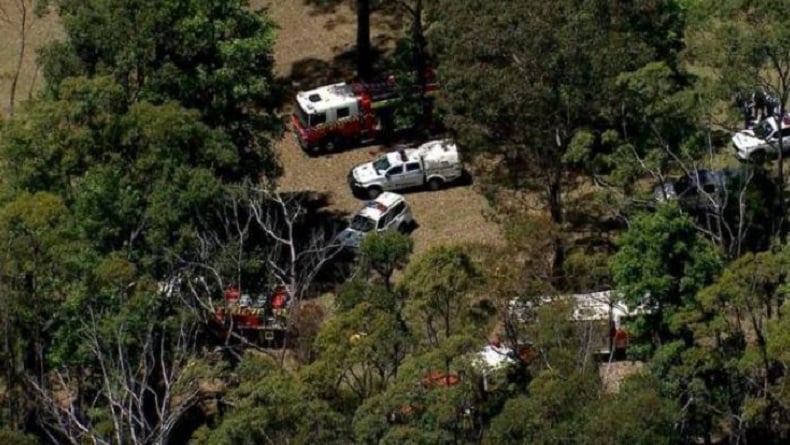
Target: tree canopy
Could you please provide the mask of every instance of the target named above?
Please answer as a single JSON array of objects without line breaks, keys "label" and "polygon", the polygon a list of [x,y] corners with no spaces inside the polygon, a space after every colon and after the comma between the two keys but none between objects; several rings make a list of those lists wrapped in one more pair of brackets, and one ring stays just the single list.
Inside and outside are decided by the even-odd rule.
[{"label": "tree canopy", "polygon": [[[61,0],[38,2],[58,15],[63,38],[40,49],[44,86],[0,122],[0,443],[141,444],[350,444],[574,444],[787,443],[790,439],[790,319],[785,305],[790,291],[790,246],[787,242],[783,159],[737,164],[729,140],[743,120],[732,99],[757,90],[776,97],[782,114],[788,100],[788,11],[780,1],[448,0],[357,1],[358,75],[371,79],[377,66],[364,57],[370,42],[370,10],[395,11],[403,26],[387,65],[418,82],[429,63],[438,66],[437,121],[457,143],[474,186],[406,195],[416,218],[480,191],[492,205],[486,215],[502,231],[498,240],[461,244],[453,234],[436,241],[420,232],[370,231],[353,253],[336,243],[344,199],[314,188],[309,173],[296,190],[278,185],[281,168],[273,143],[280,133],[283,92],[273,70],[277,25],[267,9],[256,11],[244,0]],[[414,108],[399,111],[428,119],[431,104],[412,91]],[[356,158],[345,154],[307,161],[312,169]],[[0,23],[11,20],[5,4],[0,2]]]}]

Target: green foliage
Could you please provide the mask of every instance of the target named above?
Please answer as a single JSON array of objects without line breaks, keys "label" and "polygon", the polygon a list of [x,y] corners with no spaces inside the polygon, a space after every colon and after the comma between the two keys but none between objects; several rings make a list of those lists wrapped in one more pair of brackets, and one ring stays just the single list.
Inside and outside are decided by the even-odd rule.
[{"label": "green foliage", "polygon": [[630,221],[629,228],[618,240],[619,250],[612,259],[612,273],[617,289],[623,292],[626,301],[633,306],[643,304],[651,312],[642,316],[636,327],[635,335],[654,334],[662,341],[667,341],[679,335],[690,341],[687,329],[680,323],[673,325],[673,319],[681,309],[696,307],[695,294],[711,282],[721,268],[721,259],[716,251],[696,230],[694,223],[686,216],[681,215],[675,206],[660,206],[656,213],[638,215]]},{"label": "green foliage", "polygon": [[[742,125],[747,118],[745,110],[737,108],[743,106],[743,97],[756,92],[766,92],[778,101],[778,115],[785,115],[790,94],[790,55],[787,50],[790,39],[790,14],[782,1],[755,2],[746,0],[733,0],[722,3],[705,1],[689,6],[696,18],[690,30],[696,38],[690,48],[690,58],[696,63],[705,67],[711,80],[713,96],[729,105],[721,114],[721,119],[730,128],[736,128],[736,121]],[[779,208],[771,220],[776,222],[775,233],[785,240],[788,228],[784,223],[787,219],[787,207],[780,195]],[[775,184],[777,195],[786,193],[786,184],[784,173],[784,156],[780,155]],[[777,152],[783,152],[783,137],[777,141]],[[740,117],[736,111],[744,112]]]},{"label": "green foliage", "polygon": [[555,371],[547,370],[537,375],[528,387],[529,395],[512,398],[506,402],[501,414],[492,420],[491,433],[495,442],[504,444],[527,443],[547,444],[562,443],[571,438],[581,439],[579,432],[582,422],[581,409],[590,402],[597,391],[595,377],[589,373],[574,373],[568,376],[562,376]]},{"label": "green foliage", "polygon": [[161,248],[182,249],[191,224],[225,193],[222,184],[224,176],[238,164],[238,157],[230,141],[222,132],[211,129],[201,122],[197,112],[185,110],[174,103],[158,105],[140,101],[127,108],[122,103],[120,86],[105,77],[93,79],[74,78],[63,81],[58,100],[37,102],[23,114],[15,116],[5,130],[2,148],[6,163],[5,170],[9,186],[16,190],[45,190],[61,195],[74,214],[75,227],[96,250],[107,252],[123,248],[162,253]]},{"label": "green foliage", "polygon": [[0,443],[8,445],[35,445],[39,442],[32,436],[19,432],[15,431],[11,431],[4,429],[0,429]]},{"label": "green foliage", "polygon": [[[787,272],[790,267],[786,249],[776,252],[748,253],[728,265],[717,280],[697,294],[698,306],[687,309],[676,317],[692,331],[696,342],[690,346],[672,345],[663,347],[652,362],[654,370],[664,381],[664,391],[681,401],[690,398],[687,419],[694,434],[712,434],[720,423],[735,431],[739,421],[753,434],[778,437],[787,433],[786,429],[768,421],[769,418],[786,418],[790,413],[785,407],[787,397],[781,372],[774,375],[775,370],[784,368],[781,350],[788,348],[787,338],[775,328],[785,323],[783,311],[779,309],[780,302],[786,297]],[[736,435],[745,434],[737,430]]]},{"label": "green foliage", "polygon": [[360,263],[363,270],[371,269],[377,273],[388,289],[391,287],[391,277],[394,271],[405,266],[409,256],[413,250],[413,241],[409,236],[398,231],[387,231],[379,233],[373,234],[364,238],[359,250]]},{"label": "green foliage", "polygon": [[194,444],[255,444],[269,442],[303,444],[316,443],[337,444],[348,443],[343,419],[324,402],[316,398],[307,386],[296,377],[281,369],[269,358],[253,353],[245,355],[234,374],[239,384],[228,391],[224,401],[230,408],[215,428],[202,427],[191,437]]},{"label": "green foliage", "polygon": [[[678,6],[674,1],[620,4],[593,1],[585,2],[563,1],[549,4],[531,1],[476,1],[468,2],[438,1],[435,9],[438,20],[427,34],[439,61],[443,87],[443,105],[448,111],[448,126],[456,133],[470,154],[488,153],[502,156],[506,162],[499,163],[499,178],[503,185],[520,188],[559,188],[558,177],[585,159],[594,157],[588,151],[604,131],[624,129],[619,111],[624,110],[622,86],[617,83],[620,76],[657,63],[675,70],[683,24]],[[549,206],[557,206],[552,197],[548,195]]]},{"label": "green foliage", "polygon": [[603,252],[592,253],[576,252],[572,252],[567,256],[564,266],[565,274],[570,287],[580,292],[588,291],[592,291],[603,288],[611,281],[610,271],[608,265],[609,255]]},{"label": "green foliage", "polygon": [[415,332],[420,332],[428,343],[437,344],[442,338],[446,339],[467,329],[473,331],[486,321],[486,315],[475,310],[478,306],[473,303],[469,293],[479,285],[482,277],[477,266],[460,247],[437,247],[425,253],[409,264],[404,274],[403,289],[407,296],[405,312]]},{"label": "green foliage", "polygon": [[315,384],[332,391],[351,390],[360,401],[384,389],[397,374],[401,362],[409,349],[409,338],[401,324],[397,313],[374,306],[366,302],[361,302],[354,308],[341,313],[327,322],[321,329],[314,343],[321,356],[306,373],[311,376]]},{"label": "green foliage", "polygon": [[678,418],[678,407],[669,400],[661,396],[659,382],[649,376],[638,375],[626,379],[621,385],[619,392],[615,395],[603,397],[585,407],[585,425],[580,435],[580,443],[589,444],[639,444],[643,445],[662,444],[666,445],[677,443],[679,438],[674,426]]},{"label": "green foliage", "polygon": [[[194,409],[208,417],[190,437],[195,444],[314,443],[502,443],[659,444],[704,442],[725,434],[731,442],[784,443],[790,433],[788,277],[790,248],[764,250],[775,227],[777,185],[749,168],[744,207],[729,197],[721,216],[729,225],[747,224],[734,246],[722,241],[731,263],[698,232],[699,224],[670,204],[631,218],[607,270],[607,247],[585,244],[567,230],[588,214],[612,216],[637,195],[646,169],[663,176],[713,148],[711,125],[720,112],[716,101],[760,79],[786,100],[787,70],[775,73],[769,61],[787,65],[788,13],[775,2],[602,1],[408,0],[385,5],[408,12],[413,29],[396,49],[392,69],[404,85],[415,83],[428,58],[422,39],[423,14],[440,69],[442,106],[450,128],[471,159],[490,157],[492,169],[480,175],[487,196],[495,201],[513,196],[500,187],[519,189],[516,197],[497,201],[506,246],[487,246],[475,255],[459,247],[437,247],[409,261],[415,245],[409,237],[392,231],[364,239],[355,275],[337,294],[337,311],[326,317],[319,305],[300,304],[300,362],[291,367],[287,351],[275,362],[269,349],[237,355],[235,339],[216,345],[208,338],[186,287],[184,268],[216,250],[218,276],[265,275],[270,265],[261,259],[274,248],[255,238],[239,263],[234,256],[245,248],[224,223],[248,210],[237,206],[247,191],[233,185],[243,178],[274,177],[280,171],[266,136],[280,128],[273,110],[282,97],[272,75],[275,26],[266,13],[250,11],[246,1],[58,0],[65,39],[41,49],[46,92],[2,123],[0,143],[0,326],[4,336],[0,351],[2,443],[32,443],[36,440],[19,432],[34,412],[42,425],[55,428],[71,419],[47,409],[73,401],[75,416],[86,428],[76,442],[127,442],[116,435],[134,432],[146,442],[168,442]],[[598,290],[612,282],[631,306],[642,303],[648,311],[630,326],[632,353],[650,358],[648,372],[623,382],[617,395],[604,392],[593,357],[596,325],[572,320],[568,302],[540,305],[526,322],[503,319],[510,343],[529,343],[535,357],[491,374],[478,365],[478,351],[514,298],[538,306],[535,297],[570,290]],[[395,120],[412,126],[431,109],[421,96],[405,89]],[[579,184],[578,173],[594,173],[597,183],[622,188],[619,196],[566,189]],[[540,192],[550,212],[535,211],[534,191]],[[40,393],[26,390],[43,380],[51,389]],[[216,239],[197,239],[197,231],[216,233]],[[693,25],[694,39],[685,38],[686,19]],[[135,414],[118,416],[122,407],[137,406]],[[692,43],[691,51],[681,54],[682,41]],[[63,375],[70,397],[57,385]],[[396,286],[392,276],[405,269]]]},{"label": "green foliage", "polygon": [[708,131],[700,122],[705,113],[711,111],[704,108],[705,103],[695,84],[689,85],[694,79],[681,75],[665,61],[650,62],[636,70],[620,73],[614,80],[615,87],[621,92],[621,110],[612,110],[611,120],[619,121],[625,130],[617,132],[610,130],[602,134],[595,144],[588,144],[588,156],[592,157],[592,171],[605,176],[612,183],[629,187],[648,171],[663,173],[689,160],[699,159],[709,152]]},{"label": "green foliage", "polygon": [[237,147],[243,164],[234,166],[233,174],[237,177],[248,175],[255,177],[260,173],[277,174],[278,165],[261,130],[275,130],[279,125],[272,112],[274,105],[280,102],[280,93],[273,80],[271,55],[275,37],[275,26],[265,13],[250,11],[247,0],[235,0],[216,3],[194,0],[184,2],[147,0],[128,2],[71,0],[58,2],[60,16],[65,30],[66,41],[54,43],[42,50],[43,69],[50,94],[56,97],[61,96],[65,80],[71,77],[108,75],[119,84],[121,95],[119,104],[147,101],[159,105],[173,101],[186,108],[198,110],[201,119],[212,128],[219,128],[226,132]]},{"label": "green foliage", "polygon": [[474,436],[474,413],[467,414],[466,408],[474,409],[477,396],[476,381],[462,376],[458,384],[444,385],[441,379],[428,383],[427,377],[442,372],[449,376],[454,371],[437,371],[442,368],[442,356],[412,356],[403,366],[403,371],[399,373],[397,381],[384,392],[369,398],[357,409],[353,424],[355,437],[358,443],[392,443],[396,440],[410,440],[416,443],[453,443],[467,435]]},{"label": "green foliage", "polygon": [[395,271],[404,268],[413,249],[413,242],[409,236],[395,231],[388,231],[369,235],[363,241],[357,256],[356,272],[353,278],[344,283],[338,292],[336,303],[340,310],[348,310],[362,302],[366,302],[378,308],[400,313],[403,298],[400,291],[392,287],[392,276]]}]

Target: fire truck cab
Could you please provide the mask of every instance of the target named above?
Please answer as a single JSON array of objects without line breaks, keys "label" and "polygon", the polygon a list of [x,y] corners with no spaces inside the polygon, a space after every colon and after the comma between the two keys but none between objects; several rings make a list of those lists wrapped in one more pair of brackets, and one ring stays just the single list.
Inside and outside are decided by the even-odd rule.
[{"label": "fire truck cab", "polygon": [[295,110],[292,122],[300,146],[309,153],[315,154],[334,151],[340,146],[347,143],[358,143],[365,139],[373,139],[380,128],[380,124],[371,109],[371,100],[368,95],[355,93],[351,85],[344,83],[338,83],[297,93]]},{"label": "fire truck cab", "polygon": [[297,93],[295,107],[291,120],[291,124],[301,147],[311,155],[334,151],[341,146],[354,146],[377,139],[385,128],[392,130],[394,106],[404,99],[403,94],[416,94],[421,93],[424,98],[429,98],[438,91],[439,87],[434,70],[428,70],[424,75],[423,81],[418,85],[398,84],[394,76],[390,75],[384,81],[371,83],[336,83]]}]

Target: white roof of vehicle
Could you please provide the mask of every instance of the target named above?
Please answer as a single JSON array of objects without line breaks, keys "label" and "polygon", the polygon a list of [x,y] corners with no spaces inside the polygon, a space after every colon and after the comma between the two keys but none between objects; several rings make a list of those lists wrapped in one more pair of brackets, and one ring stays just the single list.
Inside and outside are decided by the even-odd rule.
[{"label": "white roof of vehicle", "polygon": [[423,144],[415,148],[401,147],[394,151],[390,152],[385,155],[392,166],[398,165],[408,162],[418,161],[422,158],[428,162],[458,162],[458,154],[456,144],[448,140],[435,140]]},{"label": "white roof of vehicle", "polygon": [[[622,318],[641,314],[649,312],[646,308],[642,306],[630,308],[621,301],[621,295],[614,291],[603,291],[590,293],[552,296],[544,296],[540,297],[540,303],[543,304],[556,301],[571,300],[574,305],[574,310],[570,318],[575,321],[590,321],[609,320],[611,310],[611,319],[615,322],[615,326],[619,327]],[[519,300],[512,300],[510,303],[510,308],[517,311],[531,306],[528,302],[524,302]]]},{"label": "white roof of vehicle", "polygon": [[311,90],[298,92],[296,96],[298,104],[306,111],[310,113],[323,112],[330,109],[346,106],[354,103],[358,100],[352,91],[350,86],[343,82],[330,85],[322,86]]},{"label": "white roof of vehicle", "polygon": [[382,192],[375,200],[366,202],[365,206],[358,212],[359,215],[364,216],[376,221],[389,209],[400,202],[404,200],[403,196],[392,192]]},{"label": "white roof of vehicle", "polygon": [[419,159],[414,149],[406,148],[399,148],[399,149],[385,154],[390,166],[395,166],[400,165],[406,162],[415,161]]},{"label": "white roof of vehicle", "polygon": [[457,145],[450,140],[435,140],[424,143],[417,148],[417,149],[420,154],[425,157],[434,157],[438,158],[445,157],[448,155],[453,155],[457,156]]},{"label": "white roof of vehicle", "polygon": [[499,347],[488,344],[477,355],[477,363],[485,365],[489,370],[495,370],[507,365],[515,363],[515,361],[511,356],[513,352],[512,349],[503,346]]}]

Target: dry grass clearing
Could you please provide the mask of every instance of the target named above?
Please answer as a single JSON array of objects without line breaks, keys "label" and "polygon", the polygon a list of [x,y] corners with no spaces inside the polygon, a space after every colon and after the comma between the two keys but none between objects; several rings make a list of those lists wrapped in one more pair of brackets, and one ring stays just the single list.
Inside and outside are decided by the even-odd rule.
[{"label": "dry grass clearing", "polygon": [[25,17],[24,36],[25,48],[19,75],[15,97],[17,103],[23,101],[29,97],[42,80],[36,64],[36,52],[44,44],[60,36],[62,32],[56,14],[50,14],[39,18],[33,13],[31,0],[0,0],[0,109],[4,115],[9,109],[12,80],[17,70],[21,45],[23,41],[22,12],[20,5],[26,5],[27,9]]}]

